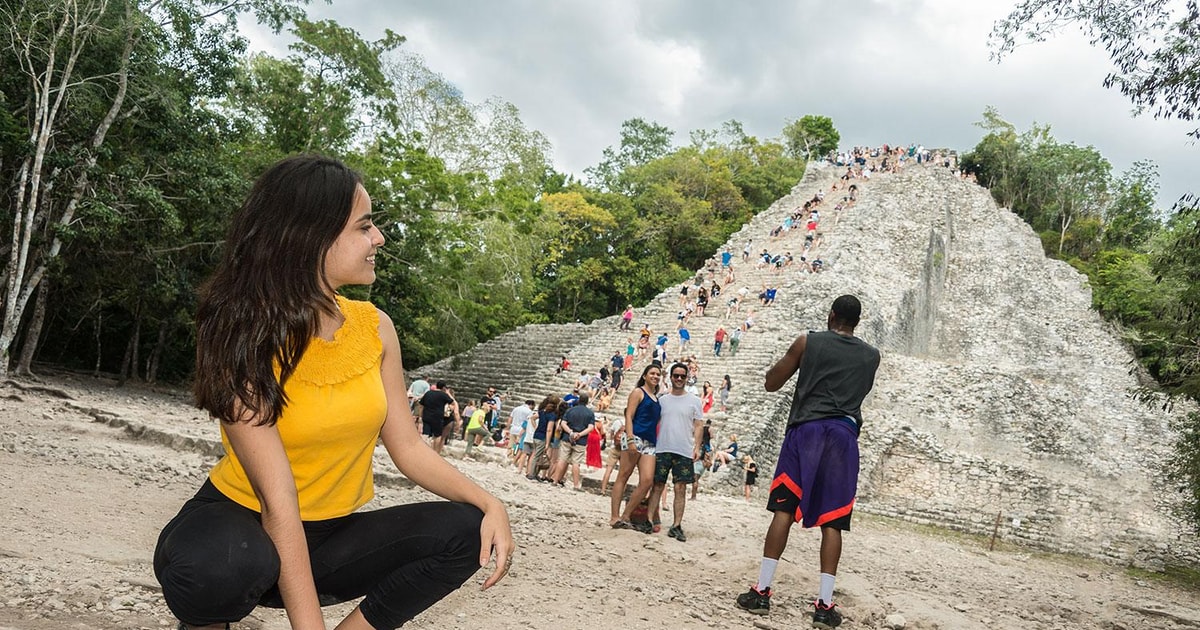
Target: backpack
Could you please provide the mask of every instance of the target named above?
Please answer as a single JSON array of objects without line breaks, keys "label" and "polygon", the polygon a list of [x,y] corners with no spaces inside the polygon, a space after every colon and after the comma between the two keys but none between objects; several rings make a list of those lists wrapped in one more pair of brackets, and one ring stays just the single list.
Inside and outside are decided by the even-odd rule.
[{"label": "backpack", "polygon": [[648,514],[649,510],[648,499],[643,499],[633,510],[631,514],[630,522],[634,523],[647,522],[649,519]]}]

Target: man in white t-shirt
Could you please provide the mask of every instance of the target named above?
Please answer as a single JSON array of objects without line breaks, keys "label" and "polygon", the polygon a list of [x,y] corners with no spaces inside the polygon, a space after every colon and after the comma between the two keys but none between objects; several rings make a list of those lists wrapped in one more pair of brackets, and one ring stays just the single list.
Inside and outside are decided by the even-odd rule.
[{"label": "man in white t-shirt", "polygon": [[518,406],[511,412],[508,430],[508,439],[511,450],[511,457],[514,462],[518,461],[522,448],[529,419],[533,414],[534,401],[529,400]]},{"label": "man in white t-shirt", "polygon": [[418,377],[410,386],[407,393],[410,406],[410,410],[419,420],[419,415],[417,415],[417,407],[420,400],[430,389],[430,385],[425,379]]},{"label": "man in white t-shirt", "polygon": [[670,392],[659,397],[661,411],[655,460],[654,483],[649,500],[653,521],[658,519],[659,502],[669,476],[674,483],[673,524],[668,531],[668,536],[685,543],[686,537],[681,527],[686,501],[686,487],[695,481],[694,461],[700,457],[701,440],[703,427],[702,403],[696,395],[687,392],[685,388],[689,372],[688,367],[682,363],[674,363],[668,372],[671,388]]}]

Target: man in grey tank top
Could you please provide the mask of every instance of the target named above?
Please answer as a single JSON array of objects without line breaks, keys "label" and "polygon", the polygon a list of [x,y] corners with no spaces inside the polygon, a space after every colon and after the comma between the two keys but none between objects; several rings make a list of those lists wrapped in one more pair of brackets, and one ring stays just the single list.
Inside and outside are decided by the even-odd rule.
[{"label": "man in grey tank top", "polygon": [[832,601],[835,577],[841,552],[841,532],[848,530],[855,498],[859,468],[858,435],[862,425],[861,404],[872,388],[880,360],[880,351],[853,335],[861,316],[861,302],[853,295],[842,295],[834,301],[828,317],[827,330],[800,335],[765,375],[766,391],[777,391],[798,371],[797,381],[787,422],[787,426],[766,508],[774,513],[765,541],[758,583],[737,598],[737,606],[752,613],[765,615],[769,612],[772,581],[778,561],[786,547],[792,524],[799,521],[805,528],[820,527],[822,535],[820,555],[820,591],[814,603],[812,626],[833,629],[843,620]]}]

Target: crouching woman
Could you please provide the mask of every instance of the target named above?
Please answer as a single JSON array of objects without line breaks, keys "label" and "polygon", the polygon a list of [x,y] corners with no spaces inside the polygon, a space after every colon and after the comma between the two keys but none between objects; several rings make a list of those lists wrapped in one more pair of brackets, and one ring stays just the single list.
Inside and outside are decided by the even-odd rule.
[{"label": "crouching woman", "polygon": [[[367,302],[351,301],[336,293],[342,286],[371,284],[375,278],[375,257],[385,238],[372,221],[371,201],[357,174],[333,159],[298,155],[268,168],[232,219],[220,265],[201,293],[197,314],[196,404],[219,420],[225,453],[197,493],[163,529],[153,558],[165,600],[183,628],[226,627],[259,606],[284,607],[293,629],[326,628],[320,606],[363,598],[337,629],[395,629],[461,586],[495,553],[497,566],[482,586],[488,588],[506,575],[515,548],[505,507],[435,454],[419,436],[409,410],[397,332],[389,318]],[[394,464],[416,484],[448,500],[359,511],[373,496],[372,455],[380,438]]]}]

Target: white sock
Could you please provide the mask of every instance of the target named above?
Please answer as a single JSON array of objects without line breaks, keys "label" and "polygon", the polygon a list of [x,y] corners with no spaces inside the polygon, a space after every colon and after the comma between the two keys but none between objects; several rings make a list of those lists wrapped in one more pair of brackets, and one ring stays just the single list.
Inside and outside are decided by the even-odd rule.
[{"label": "white sock", "polygon": [[831,574],[820,573],[820,582],[819,599],[825,607],[832,604],[832,599],[835,581],[835,576]]},{"label": "white sock", "polygon": [[756,587],[759,592],[764,592],[770,588],[776,568],[779,560],[766,557],[763,557],[760,569],[760,573]]}]

